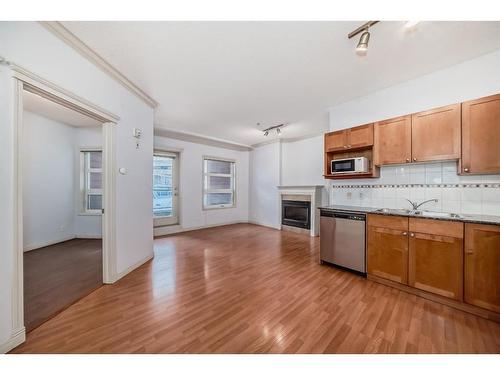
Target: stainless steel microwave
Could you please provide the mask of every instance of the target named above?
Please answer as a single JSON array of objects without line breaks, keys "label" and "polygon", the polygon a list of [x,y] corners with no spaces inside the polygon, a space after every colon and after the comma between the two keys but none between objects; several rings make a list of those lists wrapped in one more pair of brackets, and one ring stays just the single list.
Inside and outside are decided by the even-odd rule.
[{"label": "stainless steel microwave", "polygon": [[357,173],[365,173],[369,172],[369,160],[365,157],[355,157],[357,158],[335,159],[331,161],[331,174],[336,174]]}]

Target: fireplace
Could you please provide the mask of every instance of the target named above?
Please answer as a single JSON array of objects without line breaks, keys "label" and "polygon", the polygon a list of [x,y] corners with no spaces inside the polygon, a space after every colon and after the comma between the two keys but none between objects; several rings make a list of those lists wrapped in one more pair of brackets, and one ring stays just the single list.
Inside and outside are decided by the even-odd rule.
[{"label": "fireplace", "polygon": [[282,200],[282,225],[294,226],[299,228],[310,229],[311,225],[311,201]]}]

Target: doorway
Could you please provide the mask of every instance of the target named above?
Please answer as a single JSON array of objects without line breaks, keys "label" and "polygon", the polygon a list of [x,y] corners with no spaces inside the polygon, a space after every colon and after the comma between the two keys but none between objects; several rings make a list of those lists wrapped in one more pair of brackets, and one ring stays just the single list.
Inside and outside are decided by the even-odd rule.
[{"label": "doorway", "polygon": [[34,329],[70,305],[102,285],[103,281],[102,250],[103,170],[103,127],[101,122],[34,93],[24,90],[22,94],[23,103],[21,148],[22,196],[24,303],[24,323],[27,331]]},{"label": "doorway", "polygon": [[178,182],[179,170],[179,157],[178,153],[159,151],[155,151],[153,161],[153,215],[155,228],[179,224],[179,186]]}]

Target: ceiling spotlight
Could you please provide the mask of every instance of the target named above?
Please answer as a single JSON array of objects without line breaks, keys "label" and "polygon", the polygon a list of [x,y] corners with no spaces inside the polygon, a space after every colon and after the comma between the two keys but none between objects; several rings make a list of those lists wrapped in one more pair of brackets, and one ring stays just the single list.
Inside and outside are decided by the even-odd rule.
[{"label": "ceiling spotlight", "polygon": [[269,131],[267,129],[264,133],[264,136],[268,136],[269,135]]},{"label": "ceiling spotlight", "polygon": [[421,22],[419,21],[406,21],[405,26],[404,24],[405,29],[410,30],[416,28],[416,26]]},{"label": "ceiling spotlight", "polygon": [[356,49],[357,53],[360,54],[364,54],[367,52],[369,40],[370,38],[370,34],[367,28],[366,31],[362,33],[357,46]]},{"label": "ceiling spotlight", "polygon": [[348,38],[350,39],[359,34],[361,34],[359,41],[356,48],[356,52],[360,55],[366,54],[368,48],[368,44],[370,39],[370,35],[369,28],[380,21],[369,21],[359,27],[348,34]]}]

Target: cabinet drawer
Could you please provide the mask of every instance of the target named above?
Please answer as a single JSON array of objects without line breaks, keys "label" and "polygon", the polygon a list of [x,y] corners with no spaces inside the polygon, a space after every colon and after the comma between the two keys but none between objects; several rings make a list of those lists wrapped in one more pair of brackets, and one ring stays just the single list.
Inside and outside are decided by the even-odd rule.
[{"label": "cabinet drawer", "polygon": [[407,231],[408,229],[408,218],[404,217],[373,214],[368,214],[368,226],[374,226],[392,229],[394,230]]},{"label": "cabinet drawer", "polygon": [[409,230],[410,232],[431,234],[457,238],[463,238],[464,231],[464,227],[463,223],[459,222],[455,222],[439,220],[428,219],[418,218],[409,218]]}]

